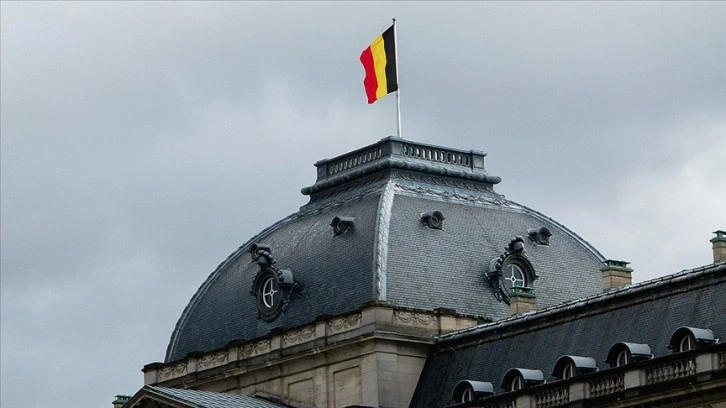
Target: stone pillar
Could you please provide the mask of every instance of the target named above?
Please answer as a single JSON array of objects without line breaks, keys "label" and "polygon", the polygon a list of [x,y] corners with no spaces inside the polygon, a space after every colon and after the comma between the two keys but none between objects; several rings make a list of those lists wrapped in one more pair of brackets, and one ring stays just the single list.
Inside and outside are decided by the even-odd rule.
[{"label": "stone pillar", "polygon": [[627,286],[632,284],[632,275],[633,269],[628,267],[629,262],[613,260],[607,259],[609,260],[604,261],[604,266],[600,268],[602,273],[603,291],[605,292]]},{"label": "stone pillar", "polygon": [[510,303],[511,311],[512,315],[522,314],[535,310],[536,304],[536,298],[531,288],[517,288],[515,287],[510,297]]},{"label": "stone pillar", "polygon": [[131,397],[130,396],[122,395],[117,395],[116,394],[115,399],[112,403],[113,404],[113,408],[121,408],[125,403],[129,401]]},{"label": "stone pillar", "polygon": [[726,231],[718,230],[713,233],[717,235],[709,241],[712,243],[713,252],[714,263],[726,261]]}]

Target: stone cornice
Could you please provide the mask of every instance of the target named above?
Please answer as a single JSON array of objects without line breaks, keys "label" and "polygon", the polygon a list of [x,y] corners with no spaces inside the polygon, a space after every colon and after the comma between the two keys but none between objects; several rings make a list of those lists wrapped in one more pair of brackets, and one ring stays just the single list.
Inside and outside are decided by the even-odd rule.
[{"label": "stone cornice", "polygon": [[378,337],[406,342],[424,343],[433,345],[437,335],[478,324],[478,319],[446,310],[428,311],[400,308],[374,302],[359,311],[344,315],[318,318],[314,323],[287,330],[276,330],[265,337],[246,342],[231,342],[227,347],[206,353],[191,353],[181,361],[148,364],[143,368],[145,384],[173,385],[180,382],[186,384],[219,375],[232,375],[236,372],[253,370],[256,366],[267,366],[301,358],[305,356]]}]

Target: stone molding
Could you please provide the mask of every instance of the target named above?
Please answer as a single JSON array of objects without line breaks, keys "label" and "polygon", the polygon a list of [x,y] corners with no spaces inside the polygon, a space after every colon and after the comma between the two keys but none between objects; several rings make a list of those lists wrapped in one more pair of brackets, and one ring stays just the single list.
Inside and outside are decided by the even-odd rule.
[{"label": "stone molding", "polygon": [[238,356],[246,358],[256,355],[262,354],[270,350],[271,343],[271,339],[264,339],[253,343],[249,343],[238,347]]},{"label": "stone molding", "polygon": [[385,327],[387,331],[396,326],[407,332],[411,332],[411,328],[416,329],[417,335],[432,341],[435,335],[475,325],[477,321],[473,318],[457,314],[453,311],[446,312],[396,308],[386,304],[373,304],[355,313],[323,319],[312,324],[285,331],[273,331],[268,337],[244,343],[234,343],[223,349],[205,353],[194,353],[187,356],[184,360],[170,363],[154,363],[147,365],[144,369],[145,384],[156,384],[178,379],[187,375],[262,356],[272,356],[274,352],[279,352],[288,347],[317,347],[321,344],[330,345],[375,332],[376,327]]},{"label": "stone molding", "polygon": [[186,374],[188,366],[187,360],[179,363],[165,367],[158,372],[158,381],[162,381],[173,378],[182,376]]},{"label": "stone molding", "polygon": [[227,351],[221,351],[216,353],[210,353],[206,354],[199,358],[197,362],[197,366],[203,368],[210,368],[218,366],[223,364],[227,362],[229,356]]},{"label": "stone molding", "polygon": [[330,334],[334,334],[350,330],[359,327],[362,320],[362,313],[359,312],[351,315],[335,318],[327,322],[327,326],[329,330]]},{"label": "stone molding", "polygon": [[282,336],[282,341],[283,345],[293,345],[302,343],[316,339],[316,330],[314,325],[306,326],[302,328],[288,332],[284,333]]},{"label": "stone molding", "polygon": [[399,310],[394,310],[393,315],[393,323],[407,326],[424,327],[428,328],[437,326],[438,321],[437,316],[431,313],[425,313],[413,311]]}]

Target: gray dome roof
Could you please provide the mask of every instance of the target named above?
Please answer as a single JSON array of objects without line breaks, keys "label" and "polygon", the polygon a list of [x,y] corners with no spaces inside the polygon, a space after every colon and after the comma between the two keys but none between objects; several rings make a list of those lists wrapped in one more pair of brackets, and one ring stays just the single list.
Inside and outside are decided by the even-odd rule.
[{"label": "gray dome roof", "polygon": [[[167,362],[183,359],[189,352],[204,352],[224,347],[234,341],[243,341],[267,335],[272,329],[294,327],[309,323],[321,316],[351,312],[370,302],[386,302],[396,306],[429,310],[440,308],[452,309],[459,313],[497,320],[511,315],[509,306],[497,298],[487,279],[487,272],[515,236],[523,236],[526,256],[538,277],[533,286],[538,309],[602,291],[600,269],[604,258],[595,248],[559,223],[531,209],[508,200],[493,190],[500,179],[487,173],[484,168],[484,153],[443,148],[389,137],[377,143],[336,158],[317,162],[317,183],[302,190],[311,200],[297,212],[268,227],[231,254],[203,283],[184,310],[172,334],[166,357]],[[257,299],[250,292],[260,268],[250,257],[250,249],[255,243],[268,245],[278,267],[292,272],[298,285],[291,295],[285,310],[273,319],[258,319]],[[422,214],[435,211],[444,215],[443,229],[430,228],[422,219]],[[537,231],[543,227],[549,231],[549,245],[541,245],[528,238],[528,231]],[[352,228],[336,236],[330,223],[336,216],[352,222]],[[577,280],[563,271],[580,271]]]}]

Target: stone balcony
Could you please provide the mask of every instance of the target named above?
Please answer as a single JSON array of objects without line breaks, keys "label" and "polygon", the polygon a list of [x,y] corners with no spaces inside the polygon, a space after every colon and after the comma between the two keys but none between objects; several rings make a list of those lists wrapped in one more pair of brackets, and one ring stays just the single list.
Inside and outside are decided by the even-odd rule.
[{"label": "stone balcony", "polygon": [[[691,351],[668,355],[626,366],[608,369],[564,380],[556,381],[525,389],[491,396],[467,403],[451,405],[458,407],[504,408],[539,408],[570,407],[643,406],[654,401],[666,407],[668,400],[679,401],[684,406],[691,406],[688,402],[701,404],[717,402],[726,402],[726,343]],[[493,382],[497,379],[488,379]]]}]

